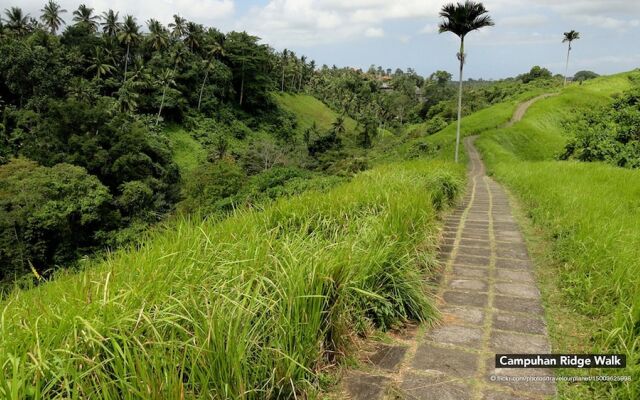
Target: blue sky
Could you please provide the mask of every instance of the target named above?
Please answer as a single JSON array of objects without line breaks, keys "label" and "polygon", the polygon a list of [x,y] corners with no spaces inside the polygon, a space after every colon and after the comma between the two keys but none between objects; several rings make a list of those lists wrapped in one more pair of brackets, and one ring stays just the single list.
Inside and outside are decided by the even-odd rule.
[{"label": "blue sky", "polygon": [[[168,24],[174,12],[194,21],[225,30],[246,30],[259,36],[278,50],[287,48],[316,60],[318,64],[359,67],[365,69],[372,64],[395,69],[412,67],[425,76],[439,68],[454,73],[456,69],[457,38],[450,34],[437,34],[438,12],[445,1],[438,0],[138,0],[83,0],[100,12],[110,8],[137,16],[140,23],[152,16]],[[488,0],[483,2],[496,23],[495,27],[471,34],[468,38],[466,76],[474,78],[496,79],[526,72],[532,65],[541,65],[556,73],[563,73],[566,47],[562,42],[562,32],[574,29],[581,33],[581,39],[574,43],[569,73],[588,68],[604,75],[640,67],[640,0]],[[0,0],[0,10],[17,4],[33,16],[38,16],[45,0]],[[69,12],[64,16],[67,21],[71,20],[70,13],[81,0],[58,0]]]}]

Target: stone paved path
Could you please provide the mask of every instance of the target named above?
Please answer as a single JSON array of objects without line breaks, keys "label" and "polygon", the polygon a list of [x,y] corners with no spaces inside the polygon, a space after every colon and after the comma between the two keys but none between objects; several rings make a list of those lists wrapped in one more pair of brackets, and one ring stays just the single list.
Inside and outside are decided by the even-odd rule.
[{"label": "stone paved path", "polygon": [[442,279],[440,296],[443,319],[441,324],[427,332],[418,329],[412,336],[397,339],[393,344],[379,346],[368,355],[369,366],[365,370],[348,375],[344,380],[343,398],[362,400],[391,399],[424,400],[462,400],[466,399],[503,400],[553,398],[556,393],[555,385],[549,382],[500,381],[500,377],[553,376],[552,371],[540,369],[494,369],[494,353],[547,353],[551,352],[538,289],[536,285],[526,246],[518,225],[512,215],[508,197],[500,185],[485,174],[485,168],[473,143],[476,138],[466,138],[465,145],[470,157],[469,185],[466,197],[460,207],[449,216],[445,223],[439,257],[446,266]]}]

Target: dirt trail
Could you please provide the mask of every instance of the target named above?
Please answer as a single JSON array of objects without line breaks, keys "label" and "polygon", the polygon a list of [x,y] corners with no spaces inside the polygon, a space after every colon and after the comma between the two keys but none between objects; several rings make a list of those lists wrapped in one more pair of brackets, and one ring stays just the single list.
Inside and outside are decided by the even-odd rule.
[{"label": "dirt trail", "polygon": [[522,103],[518,105],[510,121],[504,125],[505,127],[509,127],[520,121],[521,121],[529,107],[539,100],[549,97],[557,95],[556,93],[551,93],[549,94],[544,94]]}]

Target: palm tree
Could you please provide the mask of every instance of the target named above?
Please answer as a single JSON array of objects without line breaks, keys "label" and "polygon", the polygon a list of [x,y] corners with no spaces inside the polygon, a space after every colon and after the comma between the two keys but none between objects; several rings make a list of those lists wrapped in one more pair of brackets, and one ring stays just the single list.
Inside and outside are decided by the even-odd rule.
[{"label": "palm tree", "polygon": [[104,51],[102,47],[96,47],[94,56],[92,59],[92,63],[87,69],[87,71],[95,71],[96,75],[95,74],[96,78],[100,79],[102,75],[106,75],[111,73],[116,69],[110,62],[111,57],[109,53]]},{"label": "palm tree", "polygon": [[52,0],[48,0],[50,1],[41,10],[42,14],[40,17],[40,19],[46,27],[48,27],[51,33],[55,34],[56,32],[65,21],[59,15],[68,11],[61,8],[59,4]]},{"label": "palm tree", "polygon": [[282,64],[282,68],[281,87],[281,92],[284,92],[285,78],[285,70],[287,62],[288,56],[288,50],[284,48],[282,55],[282,61],[281,59]]},{"label": "palm tree", "polygon": [[138,105],[137,101],[140,95],[134,90],[133,84],[125,82],[117,91],[117,101],[119,108],[122,112],[131,113],[135,112]]},{"label": "palm tree", "polygon": [[186,35],[184,41],[192,52],[200,46],[200,42],[203,31],[203,26],[193,22],[188,22],[186,26],[187,30],[186,31]]},{"label": "palm tree", "polygon": [[439,15],[445,19],[439,25],[439,33],[451,32],[457,35],[460,39],[460,49],[457,55],[459,62],[459,84],[457,125],[455,155],[455,162],[458,162],[458,157],[460,137],[462,101],[463,69],[465,60],[464,45],[464,39],[467,34],[471,32],[494,24],[483,4],[468,0],[463,3],[451,4],[444,5]]},{"label": "palm tree", "polygon": [[198,111],[201,107],[201,102],[205,85],[208,77],[208,75],[214,64],[215,59],[217,55],[224,55],[224,49],[221,43],[214,41],[213,43],[207,46],[207,53],[209,57],[205,62],[205,75],[201,86],[198,103]]},{"label": "palm tree", "polygon": [[121,44],[126,44],[127,48],[125,58],[125,63],[124,76],[123,81],[126,80],[127,71],[130,53],[130,48],[132,44],[135,45],[140,38],[139,27],[136,22],[135,18],[131,15],[126,15],[120,31],[117,33],[117,37]]},{"label": "palm tree", "polygon": [[78,9],[73,12],[74,18],[73,16],[73,21],[78,25],[83,24],[89,27],[91,31],[96,32],[98,27],[98,21],[99,17],[93,14],[94,9],[86,6],[85,4],[81,4]]},{"label": "palm tree", "polygon": [[569,57],[571,49],[572,49],[571,45],[574,40],[580,39],[579,32],[575,31],[576,30],[572,30],[564,33],[564,36],[563,43],[568,42],[568,47],[566,60],[566,64],[564,80],[564,86],[566,86],[569,61]]},{"label": "palm tree", "polygon": [[147,20],[147,25],[149,30],[149,34],[147,39],[153,49],[157,51],[164,49],[168,46],[168,37],[167,32],[163,25],[158,21],[154,19]]},{"label": "palm tree", "polygon": [[163,86],[163,91],[160,105],[156,121],[156,125],[158,125],[163,107],[167,88],[171,85],[175,85],[175,82],[173,78],[174,72],[169,69],[165,69],[160,77],[157,82],[158,84]]},{"label": "palm tree", "polygon": [[111,9],[107,12],[103,12],[101,18],[103,21],[101,24],[103,33],[109,37],[115,38],[120,28],[120,23],[118,22],[119,16],[119,12],[115,12]]},{"label": "palm tree", "polygon": [[24,14],[21,8],[17,7],[12,7],[9,9],[5,9],[6,21],[5,28],[19,35],[23,35],[26,34],[29,26],[28,22],[29,18],[29,14]]},{"label": "palm tree", "polygon": [[173,16],[174,20],[174,22],[168,25],[172,30],[171,34],[173,38],[179,39],[183,37],[185,35],[186,31],[186,19],[183,18],[176,14],[176,15]]}]

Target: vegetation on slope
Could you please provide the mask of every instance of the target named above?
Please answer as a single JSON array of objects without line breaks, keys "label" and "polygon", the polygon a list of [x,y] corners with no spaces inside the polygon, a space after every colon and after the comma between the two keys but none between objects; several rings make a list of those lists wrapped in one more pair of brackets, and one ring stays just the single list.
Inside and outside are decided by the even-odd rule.
[{"label": "vegetation on slope", "polygon": [[[640,376],[640,342],[638,332],[640,320],[640,238],[637,231],[640,221],[637,200],[640,196],[640,176],[637,172],[598,163],[551,161],[561,153],[571,134],[565,124],[587,110],[610,104],[614,95],[630,88],[637,73],[595,79],[563,90],[560,95],[542,100],[532,106],[523,120],[512,127],[486,131],[477,142],[491,172],[518,196],[536,227],[540,228],[551,245],[551,256],[555,263],[554,269],[566,305],[580,315],[585,316],[592,322],[586,329],[590,344],[582,343],[582,351],[609,353],[618,352],[628,354],[627,369],[616,373],[632,376],[632,382],[595,382],[561,386],[567,397],[637,398],[640,394],[636,383]],[[564,352],[572,352],[576,348],[564,348]]]},{"label": "vegetation on slope", "polygon": [[349,183],[323,193],[311,192],[289,200],[279,200],[263,212],[243,211],[219,223],[184,219],[173,222],[135,249],[118,252],[103,262],[92,262],[81,272],[59,276],[56,280],[28,291],[17,290],[4,300],[0,322],[0,372],[6,378],[0,381],[0,397],[13,399],[34,398],[210,398],[257,399],[294,397],[318,389],[318,371],[342,356],[352,335],[366,333],[370,327],[390,328],[408,319],[431,320],[435,314],[431,301],[425,297],[425,275],[432,273],[433,253],[416,251],[417,246],[426,250],[433,244],[436,212],[452,202],[461,188],[462,168],[446,163],[419,160],[377,168],[358,175]]}]

